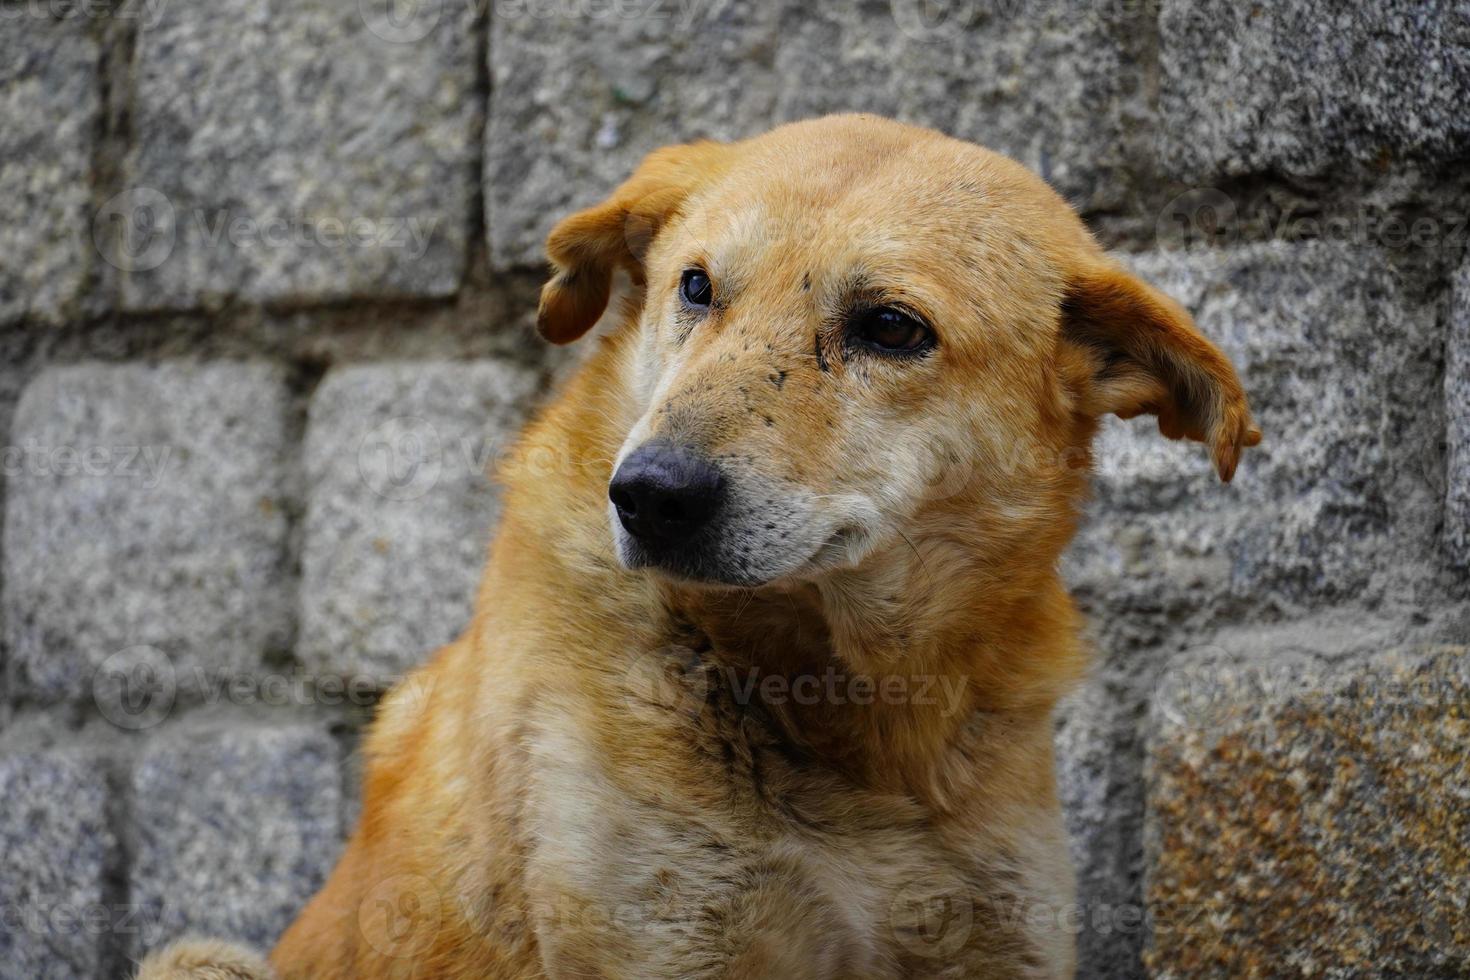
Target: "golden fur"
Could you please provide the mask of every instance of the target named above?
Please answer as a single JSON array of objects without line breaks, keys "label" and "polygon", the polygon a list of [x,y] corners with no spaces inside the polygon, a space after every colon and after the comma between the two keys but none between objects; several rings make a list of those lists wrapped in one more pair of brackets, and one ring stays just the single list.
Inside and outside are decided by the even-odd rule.
[{"label": "golden fur", "polygon": [[[1233,369],[1179,306],[1107,259],[1072,211],[1039,179],[1011,160],[930,131],[867,116],[840,116],[786,126],[742,143],[681,145],[656,152],[607,201],[561,222],[547,242],[555,273],[542,294],[540,331],[566,343],[598,326],[595,351],[504,466],[505,509],[469,629],[389,694],[370,735],[362,819],[333,875],[270,957],[282,978],[748,978],[1069,977],[1074,969],[1073,883],[1054,785],[1051,710],[1085,668],[1077,615],[1055,571],[1085,492],[1097,416],[1155,413],[1165,435],[1204,440],[1223,479],[1258,437]],[[781,534],[751,524],[753,585],[714,587],[619,563],[607,483],[622,456],[653,437],[696,447],[785,508]],[[904,360],[858,354],[844,340],[843,309],[873,300],[921,312],[939,337],[929,356]],[[697,323],[677,302],[680,274],[693,263],[708,270],[722,299]]]},{"label": "golden fur", "polygon": [[147,960],[142,966],[136,980],[275,980],[275,975],[269,964],[252,952],[232,944],[206,939],[184,939]]}]

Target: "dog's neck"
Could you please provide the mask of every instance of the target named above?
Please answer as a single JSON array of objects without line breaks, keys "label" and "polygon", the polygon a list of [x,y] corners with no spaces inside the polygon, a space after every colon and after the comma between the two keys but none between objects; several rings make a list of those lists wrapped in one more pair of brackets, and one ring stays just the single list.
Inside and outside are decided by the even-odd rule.
[{"label": "dog's neck", "polygon": [[958,805],[978,777],[977,746],[993,743],[997,727],[1031,736],[1047,730],[1051,708],[1083,667],[1076,614],[1054,571],[1038,575],[1036,581],[997,581],[993,570],[950,538],[942,544],[917,537],[876,553],[856,568],[829,575],[818,582],[753,590],[720,591],[660,584],[673,644],[689,644],[717,673],[725,694],[762,713],[795,745],[868,785],[921,798],[936,806]]}]

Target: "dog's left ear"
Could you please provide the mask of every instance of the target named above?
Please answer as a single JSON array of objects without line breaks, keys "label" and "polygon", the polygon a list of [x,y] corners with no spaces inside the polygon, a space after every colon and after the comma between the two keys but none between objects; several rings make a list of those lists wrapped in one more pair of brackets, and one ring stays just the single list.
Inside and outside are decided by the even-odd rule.
[{"label": "dog's left ear", "polygon": [[558,344],[570,343],[585,334],[601,316],[609,301],[613,272],[620,267],[626,270],[637,287],[644,285],[643,259],[653,239],[677,213],[691,191],[728,167],[733,146],[709,141],[665,147],[647,156],[634,173],[603,202],[559,221],[548,237],[546,248],[554,273],[542,290],[538,312],[538,330],[545,339]]},{"label": "dog's left ear", "polygon": [[1187,437],[1208,444],[1218,475],[1226,482],[1233,477],[1242,448],[1260,443],[1261,432],[1252,421],[1245,394],[1234,369],[1223,353],[1200,333],[1189,314],[1176,302],[1108,261],[1099,258],[1071,274],[1062,306],[1061,333],[1063,372],[1079,393],[1079,410],[1094,416],[1110,412],[1126,419],[1144,413],[1157,415],[1160,431],[1169,438]]}]

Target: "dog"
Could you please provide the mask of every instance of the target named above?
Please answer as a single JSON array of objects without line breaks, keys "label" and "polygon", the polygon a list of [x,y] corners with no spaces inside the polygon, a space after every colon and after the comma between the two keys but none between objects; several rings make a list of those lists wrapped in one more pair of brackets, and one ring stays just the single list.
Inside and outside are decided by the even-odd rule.
[{"label": "dog", "polygon": [[1164,436],[1203,441],[1222,480],[1261,437],[1234,369],[1178,304],[1110,260],[1062,198],[1020,164],[967,142],[871,115],[842,115],[795,123],[742,142],[681,144],[656,151],[603,202],[560,221],[546,243],[554,271],[539,300],[538,332],[559,345],[596,333],[595,348],[503,465],[504,511],[468,630],[386,696],[367,741],[362,817],[329,881],[280,940],[267,965],[242,953],[179,946],[145,963],[144,976],[335,978],[767,978],[1068,977],[1074,973],[1073,879],[1055,786],[1051,712],[1086,669],[1079,617],[1056,572],[1087,492],[1092,440],[1102,415],[1154,414]]}]

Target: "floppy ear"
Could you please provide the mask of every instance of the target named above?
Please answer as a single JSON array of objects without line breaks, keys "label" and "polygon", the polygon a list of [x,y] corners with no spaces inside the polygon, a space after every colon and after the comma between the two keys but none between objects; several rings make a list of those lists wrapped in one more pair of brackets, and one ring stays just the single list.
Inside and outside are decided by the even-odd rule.
[{"label": "floppy ear", "polygon": [[1080,410],[1092,416],[1111,413],[1127,419],[1142,413],[1156,414],[1161,432],[1171,439],[1186,437],[1208,444],[1218,474],[1224,482],[1232,479],[1242,448],[1260,443],[1261,433],[1252,421],[1244,392],[1232,366],[1222,352],[1199,332],[1191,317],[1178,303],[1116,266],[1100,260],[1072,274],[1062,306],[1062,339],[1064,371],[1080,392]]},{"label": "floppy ear", "polygon": [[545,246],[554,272],[542,290],[538,312],[538,331],[548,340],[562,345],[584,335],[603,313],[609,300],[613,272],[624,267],[638,287],[644,285],[642,263],[650,242],[676,213],[692,190],[726,168],[732,151],[730,145],[707,141],[662,148],[647,156],[634,173],[603,202],[565,218],[552,229]]}]

